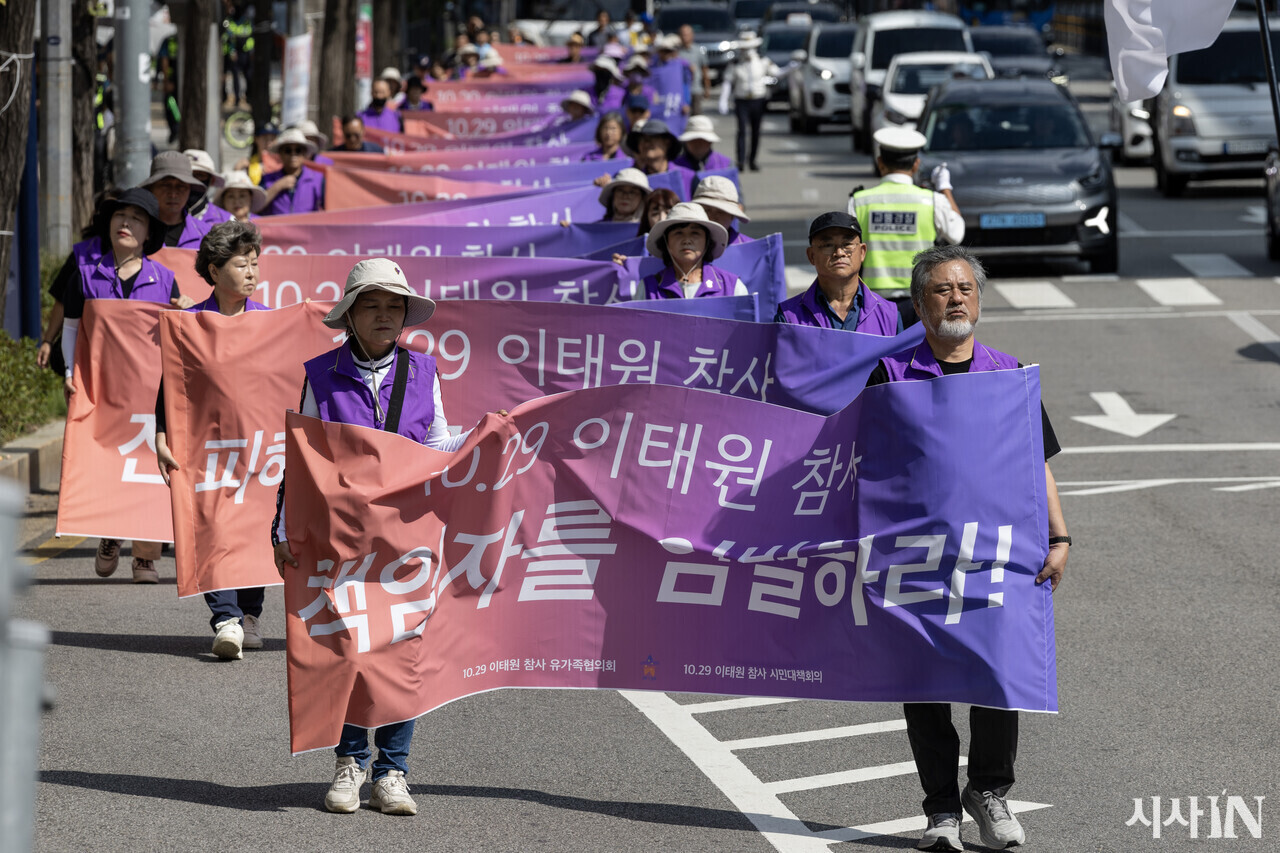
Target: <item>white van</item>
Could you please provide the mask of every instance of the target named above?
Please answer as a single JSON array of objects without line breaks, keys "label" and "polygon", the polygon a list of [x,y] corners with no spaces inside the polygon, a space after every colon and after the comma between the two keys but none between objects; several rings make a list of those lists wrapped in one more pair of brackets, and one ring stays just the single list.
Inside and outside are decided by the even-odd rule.
[{"label": "white van", "polygon": [[[1155,141],[1154,164],[1158,189],[1167,197],[1181,196],[1189,180],[1207,180],[1262,176],[1268,148],[1276,142],[1276,132],[1265,74],[1257,20],[1251,15],[1230,18],[1214,44],[1207,48],[1169,57],[1169,75],[1150,112]],[[1280,53],[1280,24],[1274,24],[1271,35],[1274,51]]]},{"label": "white van", "polygon": [[870,151],[872,112],[875,103],[879,98],[888,67],[893,58],[900,53],[928,51],[945,51],[974,52],[968,30],[961,19],[952,15],[929,11],[894,11],[868,15],[861,19],[852,50],[850,82],[852,141],[854,151]]}]

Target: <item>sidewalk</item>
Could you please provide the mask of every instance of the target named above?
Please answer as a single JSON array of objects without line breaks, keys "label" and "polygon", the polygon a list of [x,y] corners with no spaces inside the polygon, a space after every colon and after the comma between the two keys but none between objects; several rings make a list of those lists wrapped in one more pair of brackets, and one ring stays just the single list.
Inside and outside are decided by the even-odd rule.
[{"label": "sidewalk", "polygon": [[59,486],[65,421],[60,419],[44,426],[32,433],[14,440],[0,448],[0,476],[17,482],[24,492],[56,492]]}]

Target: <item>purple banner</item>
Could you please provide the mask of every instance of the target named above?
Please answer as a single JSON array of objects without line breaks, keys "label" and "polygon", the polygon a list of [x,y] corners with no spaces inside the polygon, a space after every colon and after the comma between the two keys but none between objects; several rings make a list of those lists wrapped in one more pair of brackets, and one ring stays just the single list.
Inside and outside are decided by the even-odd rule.
[{"label": "purple banner", "polygon": [[678,136],[684,133],[686,122],[684,93],[685,89],[684,72],[687,67],[682,61],[675,61],[652,67],[649,82],[656,92],[656,101],[651,109],[651,115],[664,121],[673,134]]},{"label": "purple banner", "polygon": [[713,298],[640,300],[622,301],[613,303],[613,307],[674,313],[689,316],[709,317],[750,322],[760,322],[757,307],[758,296],[754,293],[743,296],[730,296]]},{"label": "purple banner", "polygon": [[436,172],[496,168],[507,168],[570,164],[581,161],[583,156],[597,147],[593,140],[554,148],[500,149],[477,148],[463,151],[438,152],[434,151],[395,153],[386,154],[326,152],[340,165],[405,172]]},{"label": "purple banner", "polygon": [[[427,228],[416,225],[323,224],[319,225],[275,224],[268,218],[257,222],[263,237],[263,251],[299,254],[384,255],[487,257],[581,257],[601,247],[619,243],[634,234],[635,224],[605,223],[576,223],[570,226],[548,225],[513,227],[494,226],[483,230],[464,225],[444,225]],[[556,211],[548,207],[543,214],[549,220]]]},{"label": "purple banner", "polygon": [[503,169],[495,168],[450,173],[449,177],[454,180],[471,180],[512,185],[523,187],[561,187],[578,184],[589,184],[603,174],[615,175],[619,170],[634,165],[630,158],[619,157],[609,160],[581,162],[564,165],[549,165]]},{"label": "purple banner", "polygon": [[476,99],[461,99],[438,103],[433,102],[438,110],[453,113],[471,113],[553,115],[562,113],[560,105],[565,96],[559,92],[531,93],[514,96],[488,96]]},{"label": "purple banner", "polygon": [[398,222],[409,225],[440,225],[482,227],[525,227],[563,223],[599,223],[605,215],[605,209],[599,202],[600,188],[588,185],[544,191],[536,195],[486,204],[478,204],[454,211],[421,214]]}]

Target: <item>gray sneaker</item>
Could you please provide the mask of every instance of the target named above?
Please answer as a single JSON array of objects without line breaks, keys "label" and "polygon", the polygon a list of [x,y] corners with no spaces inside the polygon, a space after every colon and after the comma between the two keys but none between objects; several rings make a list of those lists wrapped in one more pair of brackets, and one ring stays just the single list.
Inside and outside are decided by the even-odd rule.
[{"label": "gray sneaker", "polygon": [[982,844],[993,849],[1003,849],[1021,844],[1025,841],[1025,833],[1019,822],[1009,810],[1005,799],[991,792],[977,792],[968,784],[961,793],[962,808],[977,822]]},{"label": "gray sneaker", "polygon": [[325,798],[325,807],[328,811],[338,813],[355,813],[360,807],[360,790],[366,778],[366,772],[353,757],[339,756],[336,761],[334,778]]},{"label": "gray sneaker", "polygon": [[417,806],[410,793],[403,773],[396,770],[389,770],[387,775],[374,782],[369,804],[370,808],[378,810],[384,814],[401,815],[417,815]]},{"label": "gray sneaker", "polygon": [[242,617],[243,641],[242,645],[244,649],[262,649],[264,644],[261,632],[260,622],[260,618],[247,614]]},{"label": "gray sneaker", "polygon": [[960,838],[960,829],[961,815],[954,813],[941,813],[927,816],[927,826],[917,845],[918,850],[933,851],[964,851]]}]

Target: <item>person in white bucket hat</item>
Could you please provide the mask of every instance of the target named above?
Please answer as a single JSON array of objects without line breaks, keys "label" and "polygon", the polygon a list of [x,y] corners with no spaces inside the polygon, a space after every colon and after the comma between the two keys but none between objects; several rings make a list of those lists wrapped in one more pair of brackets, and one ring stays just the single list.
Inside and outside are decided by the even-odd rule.
[{"label": "person in white bucket hat", "polygon": [[662,271],[645,279],[642,288],[633,297],[638,299],[688,298],[714,296],[739,296],[748,294],[747,286],[733,273],[713,266],[709,262],[722,254],[727,244],[727,233],[724,227],[710,220],[701,206],[690,203],[681,203],[672,208],[667,217],[653,225],[645,244],[651,255],[662,258],[665,265]]},{"label": "person in white bucket hat", "polygon": [[710,219],[724,227],[728,234],[728,245],[750,242],[754,239],[739,232],[733,225],[734,221],[749,222],[750,220],[740,202],[737,187],[729,178],[717,175],[709,175],[700,181],[693,195],[692,202],[702,206]]},{"label": "person in white bucket hat", "polygon": [[595,114],[595,105],[589,92],[580,89],[573,92],[560,102],[560,107],[569,121],[577,121]]},{"label": "person in white bucket hat", "polygon": [[704,115],[693,115],[687,119],[685,131],[677,138],[684,146],[682,153],[672,162],[694,172],[733,169],[734,163],[726,156],[713,150],[713,144],[720,142],[721,138],[716,134],[711,118]]},{"label": "person in white bucket hat", "polygon": [[601,221],[639,223],[646,199],[652,190],[646,175],[638,169],[630,167],[622,169],[603,187],[599,196],[599,200],[607,212]]},{"label": "person in white bucket hat", "polygon": [[306,139],[315,146],[316,151],[308,156],[309,161],[319,164],[331,165],[335,161],[320,153],[329,147],[329,141],[328,136],[321,132],[316,123],[310,119],[304,119],[295,125],[296,129],[302,132]]},{"label": "person in white bucket hat", "polygon": [[276,137],[269,150],[280,158],[281,169],[262,175],[261,185],[267,192],[268,205],[263,209],[263,215],[301,213],[324,209],[324,177],[322,173],[304,167],[305,161],[316,153],[316,146],[297,128],[288,128]]},{"label": "person in white bucket hat", "polygon": [[[347,330],[348,338],[342,345],[305,363],[301,413],[328,421],[355,424],[396,433],[438,450],[453,452],[465,443],[471,431],[451,437],[443,409],[434,357],[397,346],[397,341],[404,328],[425,322],[434,312],[435,302],[412,291],[400,265],[386,257],[357,262],[349,275],[342,298],[322,321],[330,328]],[[352,814],[361,808],[361,787],[368,777],[373,784],[368,806],[385,814],[412,815],[418,811],[404,778],[415,719],[378,727],[373,734],[379,755],[373,761],[366,728],[344,724],[337,748],[334,778],[323,802],[327,811]],[[284,523],[285,490],[282,481],[272,533],[276,565],[282,577],[298,567]],[[333,701],[345,705],[346,697],[336,696]]]},{"label": "person in white bucket hat", "polygon": [[267,204],[267,193],[260,187],[254,184],[245,170],[237,170],[227,174],[222,185],[215,194],[213,202],[226,211],[236,220],[246,222],[257,218],[256,214]]},{"label": "person in white bucket hat", "polygon": [[215,198],[217,189],[222,186],[223,178],[218,172],[211,155],[202,149],[187,149],[182,152],[190,160],[193,177],[205,187],[203,193],[195,189],[191,192],[187,205],[187,210],[189,214],[209,226],[230,220],[232,216],[217,204]]}]

